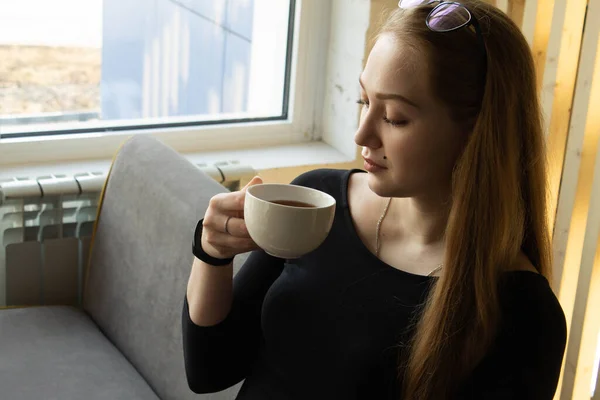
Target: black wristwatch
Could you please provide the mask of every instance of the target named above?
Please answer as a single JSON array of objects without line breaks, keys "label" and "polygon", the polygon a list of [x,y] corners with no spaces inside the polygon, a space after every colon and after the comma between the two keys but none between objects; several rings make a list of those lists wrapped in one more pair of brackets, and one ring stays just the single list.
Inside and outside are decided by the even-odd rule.
[{"label": "black wristwatch", "polygon": [[192,252],[195,257],[209,265],[216,266],[225,266],[230,264],[233,260],[233,258],[219,259],[221,258],[215,258],[211,256],[205,252],[201,245],[201,241],[203,226],[203,218],[198,223],[196,227],[193,239],[192,248]]}]

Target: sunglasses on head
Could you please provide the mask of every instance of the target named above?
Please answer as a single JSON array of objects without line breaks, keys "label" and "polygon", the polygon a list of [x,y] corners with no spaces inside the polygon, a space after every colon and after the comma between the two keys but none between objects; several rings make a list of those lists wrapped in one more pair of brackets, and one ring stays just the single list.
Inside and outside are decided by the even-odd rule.
[{"label": "sunglasses on head", "polygon": [[472,26],[475,30],[479,41],[484,52],[487,53],[479,24],[476,18],[474,18],[468,8],[462,4],[457,2],[436,0],[400,0],[398,4],[399,8],[404,9],[413,8],[422,5],[427,5],[435,3],[440,3],[433,8],[426,18],[426,25],[431,31],[443,33],[457,30],[466,27]]}]

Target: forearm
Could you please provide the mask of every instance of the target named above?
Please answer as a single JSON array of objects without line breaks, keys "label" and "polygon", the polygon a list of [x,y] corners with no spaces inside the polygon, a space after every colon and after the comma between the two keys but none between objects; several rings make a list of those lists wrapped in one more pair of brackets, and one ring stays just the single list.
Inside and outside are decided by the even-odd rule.
[{"label": "forearm", "polygon": [[190,318],[195,325],[206,327],[213,326],[224,320],[231,310],[233,286],[232,280],[233,276],[233,269],[232,265],[215,267],[207,264],[195,258],[193,263],[191,272],[187,287],[187,296],[189,307]]},{"label": "forearm", "polygon": [[195,393],[210,393],[220,391],[244,379],[256,359],[262,335],[261,328],[261,314],[262,302],[268,289],[283,269],[283,261],[274,258],[261,251],[256,251],[250,255],[234,279],[232,279],[232,266],[214,267],[195,259],[188,285],[187,304],[183,306],[182,325],[183,347],[187,380],[190,387]]}]

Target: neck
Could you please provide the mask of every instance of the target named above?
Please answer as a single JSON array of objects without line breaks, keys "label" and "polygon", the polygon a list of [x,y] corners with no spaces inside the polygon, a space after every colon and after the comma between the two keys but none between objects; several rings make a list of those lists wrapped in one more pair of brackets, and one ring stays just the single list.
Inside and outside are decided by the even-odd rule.
[{"label": "neck", "polygon": [[424,246],[434,245],[443,241],[444,234],[446,229],[450,211],[450,201],[440,201],[440,197],[411,197],[409,198],[395,198],[391,205],[388,218],[395,220],[394,225],[399,229],[398,233],[404,238],[416,244]]}]

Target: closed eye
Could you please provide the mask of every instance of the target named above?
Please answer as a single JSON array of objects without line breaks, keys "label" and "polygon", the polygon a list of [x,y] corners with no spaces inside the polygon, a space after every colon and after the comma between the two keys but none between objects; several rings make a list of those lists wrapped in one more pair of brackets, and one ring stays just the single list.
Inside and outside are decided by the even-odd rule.
[{"label": "closed eye", "polygon": [[384,116],[383,119],[384,121],[394,127],[399,127],[406,126],[408,123],[408,121],[397,121],[391,120]]},{"label": "closed eye", "polygon": [[[400,127],[404,126],[408,124],[408,121],[403,120],[401,121],[397,121],[388,119],[385,115],[383,118],[384,121],[394,127]],[[356,103],[367,108],[371,105],[370,104],[367,100],[360,99],[356,101]]]}]

